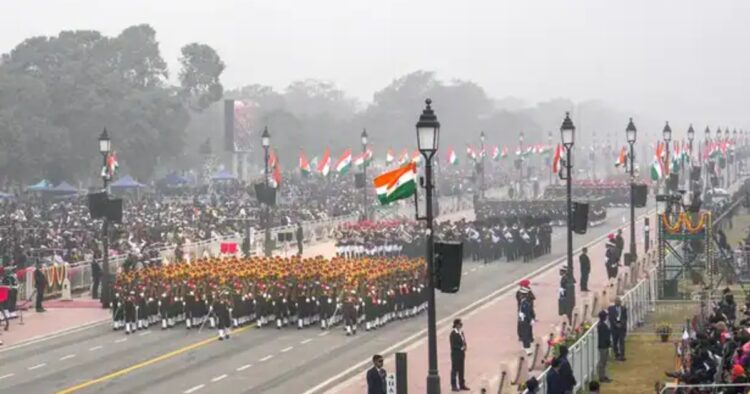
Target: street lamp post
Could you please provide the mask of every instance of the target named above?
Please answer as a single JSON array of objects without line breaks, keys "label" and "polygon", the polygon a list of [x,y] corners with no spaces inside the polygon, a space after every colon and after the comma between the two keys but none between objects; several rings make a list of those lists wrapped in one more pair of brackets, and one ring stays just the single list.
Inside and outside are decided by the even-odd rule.
[{"label": "street lamp post", "polygon": [[693,143],[695,132],[691,123],[687,132],[687,136],[689,144],[688,149],[689,149],[688,156],[689,157],[688,164],[688,189],[690,193],[692,200],[692,194],[694,189],[693,184],[692,176],[693,166],[692,164],[693,160]]},{"label": "street lamp post", "polygon": [[427,240],[426,247],[428,278],[428,361],[427,394],[440,394],[440,379],[438,369],[436,327],[435,286],[433,219],[432,193],[433,189],[432,178],[432,160],[438,149],[440,124],[431,106],[431,102],[429,98],[425,101],[426,105],[416,125],[418,147],[425,160],[425,181],[423,186],[426,190],[426,215],[424,219],[427,223]]},{"label": "street lamp post", "polygon": [[480,169],[481,169],[480,189],[479,194],[480,198],[484,198],[485,182],[485,163],[486,165],[485,158],[486,154],[485,149],[485,134],[483,130],[480,134],[481,155],[481,165]]},{"label": "street lamp post", "polygon": [[707,126],[705,130],[704,149],[704,157],[708,158],[703,165],[704,169],[702,176],[703,180],[703,191],[705,192],[709,187],[709,185],[712,185],[711,175],[708,170],[709,168],[709,163],[711,159],[709,148],[710,142],[710,134],[711,132],[709,127]]},{"label": "street lamp post", "polygon": [[634,146],[636,139],[637,130],[633,123],[632,119],[631,117],[626,129],[626,137],[630,148],[629,155],[629,162],[630,166],[629,170],[630,174],[630,233],[630,259],[627,263],[629,264],[636,259],[635,224],[635,187],[634,164],[635,157]]},{"label": "street lamp post", "polygon": [[572,181],[571,177],[572,163],[572,148],[574,144],[575,132],[575,127],[569,116],[569,112],[566,112],[565,118],[561,126],[561,139],[566,151],[565,168],[566,166],[566,178],[567,216],[567,265],[569,274],[573,275],[573,235],[572,190]]},{"label": "street lamp post", "polygon": [[[264,182],[265,190],[269,191],[269,159],[270,137],[267,127],[265,127],[261,137],[262,146],[264,150]],[[264,254],[266,257],[270,257],[272,253],[270,227],[270,205],[267,200],[265,204],[264,249]]]},{"label": "street lamp post", "polygon": [[[102,230],[103,243],[102,262],[102,291],[100,295],[100,300],[104,308],[108,308],[110,301],[110,290],[109,245],[109,221],[106,214],[103,219]],[[103,161],[101,175],[102,175],[103,187],[105,195],[108,196],[108,184],[110,176],[107,166],[108,157],[111,151],[111,140],[108,135],[106,128],[104,128],[98,140],[99,146],[99,150],[102,155]]]},{"label": "street lamp post", "polygon": [[361,136],[362,149],[363,171],[364,184],[363,191],[363,212],[365,221],[369,219],[368,211],[367,194],[368,187],[367,186],[367,168],[368,164],[367,155],[367,151],[368,135],[366,129],[363,129]]},{"label": "street lamp post", "polygon": [[727,127],[725,130],[725,137],[724,142],[726,150],[725,158],[726,180],[725,188],[728,190],[730,185],[731,177],[731,171],[730,173],[731,168],[729,164],[729,160],[731,155],[728,148],[729,148],[730,136],[730,132]]}]

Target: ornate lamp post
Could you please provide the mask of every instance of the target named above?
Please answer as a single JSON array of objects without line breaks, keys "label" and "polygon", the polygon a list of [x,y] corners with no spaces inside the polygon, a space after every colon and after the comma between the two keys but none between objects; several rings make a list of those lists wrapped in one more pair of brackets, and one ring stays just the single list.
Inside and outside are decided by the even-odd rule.
[{"label": "ornate lamp post", "polygon": [[419,118],[416,127],[418,148],[425,160],[425,181],[423,186],[426,190],[426,215],[423,219],[427,221],[427,240],[426,247],[428,278],[428,361],[427,394],[440,394],[440,379],[438,370],[436,324],[435,289],[434,248],[433,225],[433,207],[432,160],[438,150],[440,125],[434,112],[431,107],[431,98],[425,100],[426,106]]},{"label": "ornate lamp post", "polygon": [[[105,214],[103,221],[102,228],[102,241],[103,245],[102,262],[102,290],[100,296],[100,300],[103,307],[108,308],[110,303],[110,278],[109,255],[109,220]],[[102,156],[103,167],[101,172],[104,192],[108,199],[108,186],[110,174],[107,168],[107,163],[109,155],[111,151],[111,140],[108,135],[106,128],[104,128],[98,140],[99,150]]]},{"label": "ornate lamp post", "polygon": [[630,190],[630,251],[631,259],[628,263],[636,260],[635,224],[635,193],[634,160],[635,158],[634,145],[636,141],[637,130],[633,123],[632,119],[631,117],[626,128],[626,137],[630,148],[629,153],[629,163],[630,181],[631,185]]},{"label": "ornate lamp post", "polygon": [[574,144],[575,132],[575,127],[567,111],[565,118],[561,126],[561,135],[562,143],[565,148],[566,152],[565,166],[566,170],[566,183],[567,189],[566,193],[567,201],[567,261],[568,271],[572,276],[573,270],[573,228],[572,205],[572,177],[571,173],[572,167],[572,148]]},{"label": "ornate lamp post", "polygon": [[[267,127],[265,127],[261,137],[262,146],[264,150],[264,183],[266,192],[269,188],[269,159],[270,137]],[[264,254],[266,257],[270,257],[272,253],[271,239],[270,228],[271,224],[270,211],[270,203],[266,201],[265,208],[264,245]]]}]

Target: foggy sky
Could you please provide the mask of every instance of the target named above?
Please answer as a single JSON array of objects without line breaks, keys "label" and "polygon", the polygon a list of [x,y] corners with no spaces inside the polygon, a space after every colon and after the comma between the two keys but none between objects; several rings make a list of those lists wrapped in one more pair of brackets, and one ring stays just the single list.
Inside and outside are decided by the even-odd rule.
[{"label": "foggy sky", "polygon": [[61,30],[94,29],[113,36],[132,24],[147,23],[153,26],[173,77],[177,74],[177,59],[181,45],[195,41],[213,45],[227,65],[222,81],[227,89],[253,83],[269,84],[280,90],[295,79],[313,78],[329,80],[365,103],[372,99],[372,94],[403,74],[420,69],[436,71],[441,79],[461,78],[479,83],[494,98],[513,96],[531,103],[561,96],[575,100],[601,99],[625,112],[679,123],[694,122],[700,130],[706,125],[750,128],[747,99],[750,92],[749,1],[559,0],[529,1],[491,0],[472,1],[420,0],[314,0],[191,0],[169,1],[139,0],[6,0],[0,18],[0,50],[7,52],[24,39],[34,35],[54,35]]}]

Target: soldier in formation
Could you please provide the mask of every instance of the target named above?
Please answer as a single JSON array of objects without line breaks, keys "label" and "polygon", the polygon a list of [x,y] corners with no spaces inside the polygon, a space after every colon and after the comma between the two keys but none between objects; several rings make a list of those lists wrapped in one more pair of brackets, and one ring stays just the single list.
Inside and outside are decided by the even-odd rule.
[{"label": "soldier in formation", "polygon": [[218,329],[219,339],[228,339],[232,328],[255,322],[258,327],[272,325],[279,329],[290,325],[301,329],[319,324],[322,329],[328,329],[342,322],[347,335],[355,335],[360,324],[369,330],[374,330],[392,321],[415,316],[424,310],[426,305],[426,276],[424,260],[419,258],[395,257],[368,257],[357,259],[335,258],[329,261],[321,257],[310,259],[295,256],[290,258],[251,258],[201,259],[188,264],[175,264],[151,267],[119,273],[113,288],[113,326],[115,330],[125,329],[126,335],[158,323],[162,329],[169,329],[184,322],[187,329],[199,329],[205,325]]}]

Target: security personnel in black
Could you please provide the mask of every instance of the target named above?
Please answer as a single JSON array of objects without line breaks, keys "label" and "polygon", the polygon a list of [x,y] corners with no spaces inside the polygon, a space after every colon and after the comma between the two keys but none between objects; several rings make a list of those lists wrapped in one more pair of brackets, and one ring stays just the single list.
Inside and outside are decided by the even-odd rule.
[{"label": "security personnel in black", "polygon": [[37,261],[36,268],[34,275],[34,285],[37,293],[36,296],[36,312],[43,312],[47,311],[42,307],[42,301],[44,298],[44,293],[47,286],[47,280],[45,276],[41,270],[41,263]]},{"label": "security personnel in black", "polygon": [[567,265],[563,265],[560,271],[560,280],[558,304],[558,312],[559,316],[566,316],[568,320],[568,324],[572,326],[572,314],[575,307],[575,282],[568,270]]},{"label": "security personnel in black", "polygon": [[531,344],[533,341],[533,335],[532,324],[535,319],[535,312],[533,308],[533,295],[528,287],[521,287],[517,293],[518,307],[518,313],[517,332],[519,339],[522,343],[527,356],[532,355]]},{"label": "security personnel in black", "polygon": [[93,284],[92,287],[92,299],[99,299],[99,289],[100,281],[102,274],[102,269],[98,262],[99,261],[94,261],[91,266],[91,272]]},{"label": "security personnel in black", "polygon": [[213,300],[214,298],[213,310],[217,318],[217,325],[219,336],[219,340],[229,339],[229,333],[231,325],[230,308],[230,302],[228,292],[223,292],[220,294],[214,295]]},{"label": "security personnel in black", "polygon": [[580,290],[583,292],[588,292],[588,281],[590,273],[591,267],[590,259],[587,254],[587,248],[583,247],[579,258],[581,278],[580,281]]},{"label": "security personnel in black", "polygon": [[453,323],[453,329],[450,334],[451,360],[451,386],[453,391],[469,391],[470,389],[466,386],[464,377],[465,355],[467,345],[464,334],[462,330],[462,323],[460,319],[455,319]]}]

